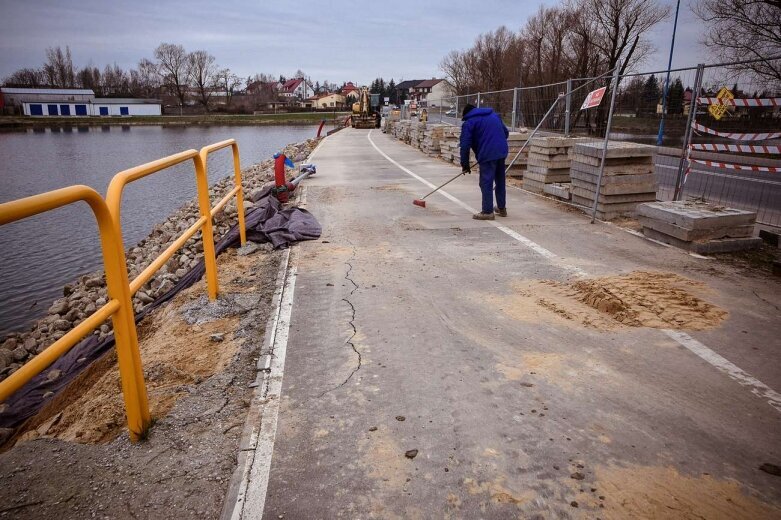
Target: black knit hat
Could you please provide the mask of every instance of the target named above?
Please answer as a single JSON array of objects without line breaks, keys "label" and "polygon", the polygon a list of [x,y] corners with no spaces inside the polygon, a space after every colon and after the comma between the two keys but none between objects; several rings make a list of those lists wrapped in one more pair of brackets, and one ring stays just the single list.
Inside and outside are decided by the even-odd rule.
[{"label": "black knit hat", "polygon": [[474,105],[470,104],[466,104],[464,107],[462,114],[462,117],[464,117],[472,110],[476,108]]}]

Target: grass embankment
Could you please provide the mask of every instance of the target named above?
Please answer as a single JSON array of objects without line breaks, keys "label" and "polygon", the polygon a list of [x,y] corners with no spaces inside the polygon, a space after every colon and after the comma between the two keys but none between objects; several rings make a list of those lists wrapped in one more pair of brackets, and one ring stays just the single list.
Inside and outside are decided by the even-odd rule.
[{"label": "grass embankment", "polygon": [[230,114],[176,115],[151,116],[107,117],[92,116],[88,117],[44,117],[4,116],[0,117],[0,128],[18,128],[64,126],[146,125],[235,125],[316,124],[323,120],[330,122],[336,117],[341,119],[346,116],[348,112],[324,112],[318,113],[307,112],[303,113],[289,113],[246,115]]}]

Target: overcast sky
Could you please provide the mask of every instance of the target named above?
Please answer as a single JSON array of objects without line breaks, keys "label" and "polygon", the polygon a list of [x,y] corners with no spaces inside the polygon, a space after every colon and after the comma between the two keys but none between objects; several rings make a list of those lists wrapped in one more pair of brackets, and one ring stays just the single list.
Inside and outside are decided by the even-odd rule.
[{"label": "overcast sky", "polygon": [[[460,1],[456,0],[397,0],[390,2],[334,2],[307,0],[292,2],[252,0],[136,0],[132,2],[116,0],[0,0],[3,23],[0,32],[0,79],[23,67],[38,67],[43,63],[46,47],[69,45],[77,68],[90,63],[101,67],[114,62],[126,69],[134,67],[142,56],[151,58],[154,48],[161,42],[182,43],[187,50],[204,49],[215,55],[219,64],[230,68],[242,78],[260,72],[292,76],[300,68],[314,80],[339,83],[350,80],[365,85],[378,76],[397,79],[423,79],[442,75],[438,63],[450,50],[469,48],[477,35],[504,25],[516,31],[541,4],[550,5],[557,3],[508,0]],[[689,9],[689,0],[682,1],[673,66],[690,66],[707,59],[707,54],[699,43],[701,27]],[[658,70],[666,68],[673,23],[672,16],[649,35],[658,51],[644,65],[643,70]]]}]

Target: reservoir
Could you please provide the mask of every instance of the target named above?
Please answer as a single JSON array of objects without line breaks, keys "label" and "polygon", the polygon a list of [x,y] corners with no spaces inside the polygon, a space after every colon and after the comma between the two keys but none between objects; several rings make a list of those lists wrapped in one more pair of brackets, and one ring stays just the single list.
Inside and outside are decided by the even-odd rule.
[{"label": "reservoir", "polygon": [[[243,168],[269,158],[288,144],[315,137],[317,127],[305,125],[233,126],[194,126],[138,126],[62,127],[0,133],[0,203],[76,184],[88,185],[104,196],[110,179],[119,171],[191,148],[198,149],[206,145],[230,138],[237,139]],[[23,330],[35,319],[45,315],[52,300],[62,296],[62,287],[82,274],[103,268],[96,223],[92,213],[86,203],[78,203],[0,227],[0,337],[13,330]],[[123,192],[122,223],[125,249],[132,247],[179,206],[195,197],[196,191],[192,161],[168,169],[128,185]],[[231,152],[229,148],[209,155],[209,184],[233,173]]]}]

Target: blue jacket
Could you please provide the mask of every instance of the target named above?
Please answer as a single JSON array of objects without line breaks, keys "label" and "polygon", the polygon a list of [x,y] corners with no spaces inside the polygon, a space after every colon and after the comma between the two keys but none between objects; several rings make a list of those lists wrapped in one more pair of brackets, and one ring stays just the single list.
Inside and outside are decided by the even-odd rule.
[{"label": "blue jacket", "polygon": [[474,108],[464,117],[460,136],[460,154],[462,168],[469,168],[469,149],[474,150],[478,163],[506,158],[508,154],[508,145],[507,140],[509,132],[500,117],[490,108]]}]

